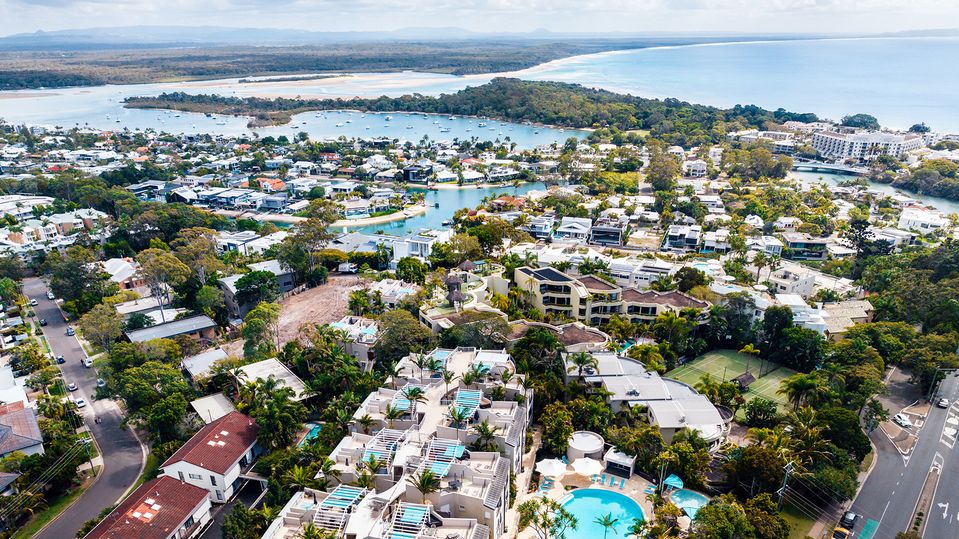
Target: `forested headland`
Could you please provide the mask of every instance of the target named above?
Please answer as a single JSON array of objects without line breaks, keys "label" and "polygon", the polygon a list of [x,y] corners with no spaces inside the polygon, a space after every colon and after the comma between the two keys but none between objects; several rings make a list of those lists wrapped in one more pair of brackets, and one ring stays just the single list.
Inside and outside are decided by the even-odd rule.
[{"label": "forested headland", "polygon": [[781,123],[789,120],[816,121],[816,115],[791,113],[782,109],[771,111],[752,105],[741,105],[728,109],[688,103],[677,99],[652,99],[589,88],[574,84],[539,81],[527,81],[511,78],[497,78],[486,84],[439,96],[407,95],[399,97],[357,98],[350,99],[242,98],[213,95],[196,95],[179,92],[165,93],[155,97],[134,97],[127,99],[126,106],[132,108],[167,109],[196,112],[248,116],[252,118],[251,125],[275,125],[288,123],[292,115],[306,111],[352,109],[369,112],[416,112],[488,117],[511,122],[529,122],[573,128],[614,128],[621,131],[648,130],[651,135],[674,144],[687,146],[720,141],[728,131],[753,127],[762,128],[769,122]]}]

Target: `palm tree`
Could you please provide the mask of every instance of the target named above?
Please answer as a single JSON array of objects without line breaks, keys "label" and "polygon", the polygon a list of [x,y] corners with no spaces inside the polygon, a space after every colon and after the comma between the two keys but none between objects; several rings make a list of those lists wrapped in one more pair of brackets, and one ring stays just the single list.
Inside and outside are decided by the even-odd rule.
[{"label": "palm tree", "polygon": [[406,399],[412,404],[412,409],[414,410],[417,403],[425,402],[426,398],[423,388],[415,386],[411,386],[404,389],[403,394]]},{"label": "palm tree", "polygon": [[756,266],[756,281],[758,284],[760,277],[761,269],[769,265],[770,261],[765,252],[760,251],[754,256],[752,260],[752,265]]},{"label": "palm tree", "polygon": [[294,536],[298,539],[335,539],[337,536],[335,532],[321,528],[319,528],[311,522],[309,522]]},{"label": "palm tree", "polygon": [[405,414],[404,410],[391,404],[387,404],[385,411],[384,416],[388,421],[389,425],[389,428],[393,428],[395,420],[399,419]]},{"label": "palm tree", "polygon": [[385,461],[376,457],[375,455],[371,454],[362,462],[362,466],[372,474],[376,475],[379,471],[382,468],[386,465]]},{"label": "palm tree", "polygon": [[454,371],[448,370],[444,370],[442,375],[442,379],[445,385],[445,391],[444,396],[449,394],[449,387],[452,382],[456,380],[457,376]]},{"label": "palm tree", "polygon": [[628,531],[631,536],[638,538],[644,537],[648,527],[646,520],[636,518],[630,526],[629,525]]},{"label": "palm tree", "polygon": [[499,426],[491,425],[485,420],[482,422],[473,426],[473,431],[478,437],[476,441],[471,445],[480,451],[497,451],[498,449],[495,438],[499,430]]},{"label": "palm tree", "polygon": [[449,413],[451,419],[457,431],[457,437],[459,441],[459,432],[465,424],[467,424],[471,417],[470,413],[466,410],[454,405],[450,406]]},{"label": "palm tree", "polygon": [[586,352],[577,352],[569,356],[568,359],[571,365],[568,369],[568,372],[578,371],[578,377],[582,380],[584,377],[584,370],[588,368],[598,371],[598,360],[590,354]]},{"label": "palm tree", "polygon": [[412,361],[415,366],[420,370],[420,377],[422,378],[425,369],[428,362],[428,356],[422,353],[417,353],[413,355]]},{"label": "palm tree", "polygon": [[476,380],[477,376],[476,370],[470,369],[465,373],[461,376],[461,380],[467,388],[471,387]]},{"label": "palm tree", "polygon": [[720,388],[720,384],[708,373],[702,375],[699,381],[694,385],[694,389],[708,398],[710,401],[715,403],[719,398]]},{"label": "palm tree", "polygon": [[314,481],[315,472],[308,467],[304,467],[294,464],[294,466],[286,471],[282,477],[284,485],[294,491],[314,487],[316,482]]},{"label": "palm tree", "polygon": [[322,475],[325,480],[335,480],[339,483],[341,476],[341,472],[337,467],[337,463],[332,459],[325,457],[320,462],[317,472]]},{"label": "palm tree", "polygon": [[615,532],[620,519],[618,518],[613,518],[612,513],[607,513],[606,515],[602,515],[595,518],[594,521],[597,524],[603,527],[604,531],[604,539],[606,539],[609,531]]},{"label": "palm tree", "polygon": [[426,504],[426,497],[430,494],[440,489],[440,478],[430,470],[424,470],[416,474],[407,478],[408,482],[421,493],[422,499],[422,503]]},{"label": "palm tree", "polygon": [[357,423],[361,426],[364,434],[369,434],[370,428],[374,423],[375,420],[367,413],[362,416],[358,419],[357,418]]},{"label": "palm tree", "polygon": [[660,481],[658,487],[658,491],[661,492],[663,488],[666,470],[669,464],[677,464],[679,461],[679,456],[675,451],[668,447],[662,450],[657,457],[660,465]]},{"label": "palm tree", "polygon": [[382,364],[383,372],[384,376],[388,378],[390,383],[390,388],[396,390],[396,380],[401,374],[402,370],[399,366],[399,362],[391,362]]},{"label": "palm tree", "polygon": [[794,409],[798,408],[803,404],[810,393],[817,390],[821,387],[817,376],[813,374],[798,373],[781,381],[777,393],[785,395],[790,403],[792,404]]}]

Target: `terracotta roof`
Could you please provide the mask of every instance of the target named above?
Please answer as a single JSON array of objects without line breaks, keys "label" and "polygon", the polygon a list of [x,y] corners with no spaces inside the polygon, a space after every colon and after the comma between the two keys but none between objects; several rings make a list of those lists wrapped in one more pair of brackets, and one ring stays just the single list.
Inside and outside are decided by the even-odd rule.
[{"label": "terracotta roof", "polygon": [[11,452],[24,449],[42,443],[42,435],[37,420],[35,411],[31,408],[24,408],[21,402],[21,406],[10,406],[0,414],[0,455],[5,455]]},{"label": "terracotta roof", "polygon": [[695,308],[702,309],[708,307],[709,303],[697,299],[678,291],[660,292],[651,290],[641,291],[633,289],[626,289],[623,293],[623,301],[637,303],[648,303],[672,306],[679,308]]},{"label": "terracotta roof", "polygon": [[239,412],[234,411],[216,420],[202,428],[172,455],[161,467],[162,468],[181,461],[190,463],[215,473],[224,474],[238,461],[255,442],[260,428],[251,418]]},{"label": "terracotta roof", "polygon": [[83,539],[166,539],[174,534],[180,527],[209,497],[209,492],[205,489],[184,483],[168,476],[163,476],[140,486],[92,530]]}]

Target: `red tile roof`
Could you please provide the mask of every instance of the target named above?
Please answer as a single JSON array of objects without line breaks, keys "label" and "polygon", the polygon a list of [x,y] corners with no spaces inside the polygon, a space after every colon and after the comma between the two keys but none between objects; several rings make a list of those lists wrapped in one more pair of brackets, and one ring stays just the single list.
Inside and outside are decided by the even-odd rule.
[{"label": "red tile roof", "polygon": [[92,530],[83,539],[166,539],[175,533],[180,527],[209,497],[209,492],[205,489],[181,482],[173,477],[163,476],[140,486]]},{"label": "red tile roof", "polygon": [[251,418],[239,412],[234,411],[205,426],[173,454],[161,467],[165,467],[178,462],[187,462],[215,473],[224,474],[238,461],[255,442],[260,428]]},{"label": "red tile roof", "polygon": [[653,304],[665,305],[680,309],[685,308],[692,308],[703,309],[709,307],[709,303],[697,299],[678,291],[660,292],[651,290],[641,291],[633,289],[626,289],[623,293],[623,300],[627,302]]}]

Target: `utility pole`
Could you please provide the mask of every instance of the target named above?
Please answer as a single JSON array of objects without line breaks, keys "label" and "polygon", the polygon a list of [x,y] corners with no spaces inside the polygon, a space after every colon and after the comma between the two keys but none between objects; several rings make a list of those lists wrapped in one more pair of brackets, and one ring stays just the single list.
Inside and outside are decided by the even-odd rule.
[{"label": "utility pole", "polygon": [[789,461],[784,467],[784,476],[783,483],[781,488],[778,492],[778,510],[781,511],[782,509],[783,499],[787,488],[790,475],[795,469],[794,465],[792,461]]},{"label": "utility pole", "polygon": [[953,374],[959,371],[959,369],[945,369],[937,367],[934,373],[926,398],[927,402],[931,402],[933,395],[941,380],[940,377],[941,372],[943,380],[947,374]]}]

